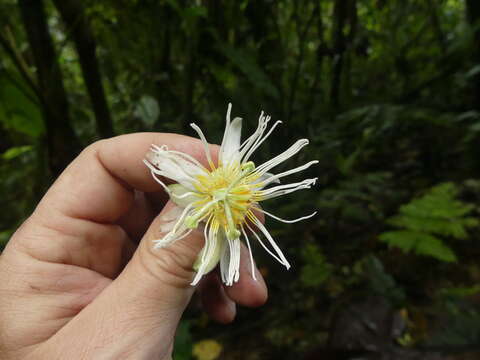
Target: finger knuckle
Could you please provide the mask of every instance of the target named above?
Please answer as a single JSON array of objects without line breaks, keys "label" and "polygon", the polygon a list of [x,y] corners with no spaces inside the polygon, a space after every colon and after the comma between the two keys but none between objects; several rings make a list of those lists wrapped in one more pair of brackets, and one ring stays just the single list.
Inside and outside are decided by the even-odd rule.
[{"label": "finger knuckle", "polygon": [[159,249],[155,249],[150,246],[147,252],[140,252],[145,255],[139,257],[144,268],[155,278],[159,281],[168,285],[181,288],[189,286],[193,273],[191,255],[170,247]]}]

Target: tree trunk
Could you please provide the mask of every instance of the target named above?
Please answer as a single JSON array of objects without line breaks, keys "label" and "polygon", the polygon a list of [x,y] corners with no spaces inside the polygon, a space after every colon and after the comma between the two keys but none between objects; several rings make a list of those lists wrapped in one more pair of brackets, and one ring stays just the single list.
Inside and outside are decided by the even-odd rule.
[{"label": "tree trunk", "polygon": [[428,0],[428,5],[431,23],[435,33],[436,38],[443,55],[447,52],[447,46],[444,32],[442,28],[438,13],[437,2],[432,0]]},{"label": "tree trunk", "polygon": [[306,102],[305,113],[309,114],[309,118],[312,119],[315,112],[314,108],[319,90],[319,84],[321,83],[322,75],[322,70],[325,56],[331,51],[328,48],[324,38],[324,26],[322,16],[322,9],[321,5],[316,7],[317,15],[316,13],[317,25],[317,41],[318,43],[315,56],[315,66],[314,77],[309,93],[308,101]]},{"label": "tree trunk", "polygon": [[311,26],[313,22],[315,16],[319,14],[317,9],[319,5],[317,4],[312,11],[312,12],[303,29],[297,29],[298,33],[298,38],[299,54],[297,58],[292,78],[290,85],[291,86],[288,101],[286,122],[291,121],[294,111],[295,101],[296,97],[298,84],[301,71],[302,64],[304,60],[305,54],[305,49],[307,38],[308,33]]},{"label": "tree trunk", "polygon": [[102,138],[110,137],[114,135],[112,120],[106,99],[96,54],[96,43],[88,22],[81,2],[77,0],[53,0],[54,3],[67,27],[67,31],[71,32],[79,58],[80,63],[84,79],[96,119],[97,131]]},{"label": "tree trunk", "polygon": [[344,29],[348,14],[348,0],[335,0],[333,15],[334,20],[333,39],[333,71],[330,90],[330,99],[332,107],[336,111],[340,105],[340,97],[341,81],[344,62],[344,54],[346,47],[346,39]]},{"label": "tree trunk", "polygon": [[49,165],[53,176],[58,175],[78,153],[80,145],[69,120],[69,107],[61,73],[50,34],[48,29],[42,0],[19,0],[18,3],[36,68],[39,88],[41,92],[42,111],[47,131],[46,139],[48,149]]},{"label": "tree trunk", "polygon": [[[466,13],[468,21],[475,30],[474,33],[474,42],[472,52],[472,61],[476,66],[480,65],[480,30],[479,26],[480,22],[480,2],[477,0],[466,0]],[[468,154],[471,154],[471,167],[475,172],[475,174],[480,174],[480,148],[478,144],[480,140],[480,136],[476,135],[470,143]],[[480,74],[478,73],[471,77],[471,81],[473,92],[473,97],[472,107],[477,110],[480,110]]]},{"label": "tree trunk", "polygon": [[[479,29],[480,21],[480,2],[477,0],[466,0],[466,4],[467,18],[470,24],[475,27],[474,38],[474,46],[472,50],[472,60],[476,65],[480,64],[480,27]],[[476,109],[480,109],[480,74],[478,73],[472,77],[472,82],[474,89],[474,106]]]}]

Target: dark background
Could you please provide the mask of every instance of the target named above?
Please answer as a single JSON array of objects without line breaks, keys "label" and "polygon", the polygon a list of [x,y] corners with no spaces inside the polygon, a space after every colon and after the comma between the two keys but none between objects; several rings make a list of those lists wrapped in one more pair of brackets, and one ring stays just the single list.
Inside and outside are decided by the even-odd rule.
[{"label": "dark background", "polygon": [[480,169],[480,2],[475,0],[323,0],[319,1],[133,0],[0,0],[0,243],[3,247],[14,230],[30,213],[51,182],[83,147],[99,138],[139,131],[179,132],[193,135],[188,123],[197,122],[212,141],[220,142],[227,102],[233,102],[233,114],[244,117],[246,131],[254,130],[260,109],[285,122],[256,156],[256,163],[268,159],[299,138],[308,137],[312,144],[287,166],[291,168],[314,158],[321,162],[308,175],[320,177],[316,189],[270,203],[266,208],[283,217],[297,217],[317,208],[319,216],[295,225],[267,223],[294,267],[287,272],[257,246],[254,252],[270,287],[269,304],[258,310],[241,309],[235,324],[225,326],[214,325],[193,305],[181,325],[176,359],[190,359],[201,347],[221,346],[223,359],[432,359],[476,359],[475,351],[480,344],[480,247],[479,243]]}]

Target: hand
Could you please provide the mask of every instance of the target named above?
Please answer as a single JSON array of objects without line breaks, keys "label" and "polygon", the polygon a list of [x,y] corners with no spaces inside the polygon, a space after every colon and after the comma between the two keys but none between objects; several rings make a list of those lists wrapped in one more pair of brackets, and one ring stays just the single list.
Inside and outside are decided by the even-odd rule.
[{"label": "hand", "polygon": [[[190,284],[193,277],[192,266],[203,244],[203,234],[198,230],[169,247],[157,250],[152,249],[152,240],[160,238],[162,222],[169,218],[169,212],[174,208],[142,162],[150,144],[164,145],[187,153],[206,163],[200,141],[174,134],[140,133],[100,141],[88,147],[68,167],[49,190],[33,213],[14,234],[0,259],[0,359],[170,359],[176,327],[195,289]],[[252,279],[245,248],[243,250],[240,281],[233,286],[224,288],[214,271],[204,278],[198,288],[204,308],[214,320],[225,323],[234,320],[236,303],[247,306],[261,306],[267,299],[267,289],[261,276],[256,269],[258,281]]]}]

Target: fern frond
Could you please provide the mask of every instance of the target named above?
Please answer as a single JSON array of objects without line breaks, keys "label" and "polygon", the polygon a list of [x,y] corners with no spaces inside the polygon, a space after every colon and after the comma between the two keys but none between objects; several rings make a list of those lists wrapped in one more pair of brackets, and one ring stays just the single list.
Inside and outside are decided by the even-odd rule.
[{"label": "fern frond", "polygon": [[429,256],[445,262],[456,262],[457,258],[453,251],[440,237],[459,239],[464,239],[468,237],[468,228],[479,226],[479,219],[467,216],[473,210],[474,206],[455,199],[459,192],[455,184],[448,182],[437,185],[424,195],[400,207],[399,214],[388,219],[387,223],[402,230],[385,232],[379,236],[380,240],[407,253],[412,252],[416,254]]}]

